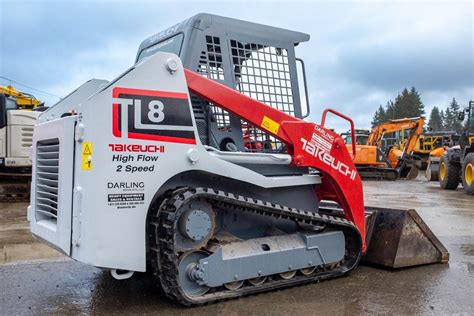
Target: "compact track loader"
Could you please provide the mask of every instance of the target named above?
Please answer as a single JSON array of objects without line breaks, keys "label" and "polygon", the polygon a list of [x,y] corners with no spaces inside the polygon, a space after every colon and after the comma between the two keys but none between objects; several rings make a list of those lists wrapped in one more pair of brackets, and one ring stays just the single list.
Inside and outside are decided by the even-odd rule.
[{"label": "compact track loader", "polygon": [[[91,96],[68,106],[50,108],[35,129],[33,152],[34,168],[31,204],[28,210],[32,233],[77,261],[110,270],[116,279],[126,279],[136,271],[153,270],[158,284],[168,296],[185,305],[193,305],[233,298],[346,275],[355,268],[363,256],[365,261],[394,268],[448,261],[448,252],[414,211],[364,207],[362,183],[341,137],[323,126],[327,112],[349,121],[353,138],[354,127],[351,119],[333,110],[326,110],[321,125],[304,121],[294,46],[310,39],[307,34],[206,14],[199,14],[145,40],[140,46],[135,65],[105,86],[95,85]],[[69,97],[80,99],[77,91]]]}]

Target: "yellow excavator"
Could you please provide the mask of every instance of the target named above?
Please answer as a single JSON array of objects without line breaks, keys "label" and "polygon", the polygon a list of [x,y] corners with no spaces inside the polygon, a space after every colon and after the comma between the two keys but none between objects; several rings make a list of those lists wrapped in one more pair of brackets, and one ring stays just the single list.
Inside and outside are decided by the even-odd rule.
[{"label": "yellow excavator", "polygon": [[[417,177],[418,173],[412,153],[423,130],[424,120],[421,116],[414,118],[406,118],[391,120],[374,127],[368,136],[365,145],[363,142],[363,133],[356,135],[356,155],[354,158],[354,162],[360,175],[364,179],[387,180],[395,180],[400,178],[407,179],[412,179]],[[395,143],[388,144],[385,135],[401,131],[409,131],[401,147]],[[351,137],[345,137],[346,146],[349,148],[352,143]]]},{"label": "yellow excavator", "polygon": [[17,109],[34,109],[44,105],[44,103],[32,95],[24,92],[19,91],[12,86],[10,85],[8,86],[0,86],[0,94],[1,94],[15,98],[16,104]]}]

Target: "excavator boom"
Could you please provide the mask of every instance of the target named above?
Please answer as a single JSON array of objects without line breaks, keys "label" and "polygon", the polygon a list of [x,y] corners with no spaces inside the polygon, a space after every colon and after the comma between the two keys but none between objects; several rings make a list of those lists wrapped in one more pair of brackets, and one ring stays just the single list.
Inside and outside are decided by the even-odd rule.
[{"label": "excavator boom", "polygon": [[[418,173],[412,154],[414,149],[423,130],[424,120],[421,116],[416,118],[408,118],[396,119],[379,125],[373,128],[367,140],[367,144],[361,145],[357,145],[357,154],[354,161],[361,176],[365,179],[390,180],[395,180],[399,178],[412,179],[417,177]],[[402,150],[397,146],[393,146],[386,148],[388,146],[383,146],[384,135],[395,132],[406,130],[410,130],[409,135],[405,142]]]},{"label": "excavator boom", "polygon": [[23,109],[33,109],[43,105],[43,102],[42,102],[32,95],[27,93],[18,91],[18,90],[11,86],[3,87],[5,86],[0,86],[0,93],[14,97],[16,101],[18,108]]}]

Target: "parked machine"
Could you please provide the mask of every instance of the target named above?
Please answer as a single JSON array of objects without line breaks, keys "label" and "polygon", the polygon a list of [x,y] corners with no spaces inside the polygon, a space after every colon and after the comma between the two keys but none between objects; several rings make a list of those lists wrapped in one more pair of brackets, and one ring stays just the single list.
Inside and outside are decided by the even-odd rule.
[{"label": "parked machine", "polygon": [[[366,129],[355,129],[355,133],[356,145],[366,145],[369,137],[370,135],[370,130]],[[352,138],[351,131],[347,131],[349,132],[343,133],[341,135],[342,139],[343,138],[346,145],[351,145],[352,143]],[[351,146],[348,147],[351,148]]]},{"label": "parked machine", "polygon": [[429,162],[430,153],[436,154],[436,149],[445,147],[452,146],[458,142],[459,136],[453,131],[427,131],[420,135],[419,139],[413,150],[413,156],[416,157],[416,165],[419,170],[426,170]]},{"label": "parked machine", "polygon": [[[468,106],[459,114],[459,119],[465,122],[465,130],[460,136],[459,141],[459,145],[447,147],[442,151],[433,152],[430,159],[429,176],[429,180],[436,180],[435,174],[438,174],[439,182],[442,189],[455,190],[461,182],[467,194],[474,194],[474,101],[470,101]],[[437,155],[440,159],[435,159]]]},{"label": "parked machine", "polygon": [[39,113],[31,110],[36,109],[43,105],[41,102],[31,95],[20,92],[9,85],[8,87],[0,87],[0,200],[21,200],[28,199],[30,190],[29,185],[31,178],[31,161],[29,157],[29,150],[32,144],[34,126]]},{"label": "parked machine", "polygon": [[44,103],[36,98],[36,97],[30,94],[16,90],[13,86],[9,85],[10,86],[0,86],[0,94],[6,95],[10,97],[15,98],[16,104],[16,109],[36,109],[40,107],[44,106]]},{"label": "parked machine", "polygon": [[[374,127],[368,137],[363,134],[359,135],[359,140],[367,139],[365,144],[358,142],[356,145],[356,153],[354,162],[360,175],[363,179],[386,180],[395,180],[400,178],[407,179],[412,179],[417,177],[418,171],[413,151],[423,130],[424,118],[404,118],[392,120]],[[402,146],[397,146],[395,142],[386,143],[385,135],[397,132],[404,132],[407,131],[407,137],[402,138],[403,143]],[[345,137],[346,147],[350,148],[352,143],[350,137]]]},{"label": "parked machine", "polygon": [[[346,275],[358,264],[364,254],[364,261],[394,268],[447,261],[449,253],[414,211],[364,207],[362,184],[351,157],[340,136],[323,126],[328,112],[348,120],[351,125],[351,135],[355,138],[353,120],[333,110],[325,110],[321,125],[304,121],[295,53],[295,46],[310,39],[308,34],[207,14],[199,14],[147,39],[140,45],[135,65],[105,86],[101,86],[89,97],[69,106],[53,107],[42,115],[35,131],[33,149],[34,168],[31,201],[28,212],[32,233],[74,260],[110,270],[116,279],[127,279],[136,271],[152,270],[165,294],[185,305],[202,304]],[[355,144],[350,151],[355,155]]]}]

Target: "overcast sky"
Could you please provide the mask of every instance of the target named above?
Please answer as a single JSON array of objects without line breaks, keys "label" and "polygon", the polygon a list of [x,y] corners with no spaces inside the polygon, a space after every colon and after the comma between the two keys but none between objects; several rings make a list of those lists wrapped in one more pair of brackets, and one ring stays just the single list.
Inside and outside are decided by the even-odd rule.
[{"label": "overcast sky", "polygon": [[[200,12],[207,12],[304,32],[311,35],[310,41],[297,46],[297,55],[306,61],[312,114],[309,119],[319,123],[322,110],[330,106],[351,116],[360,128],[369,126],[373,113],[379,105],[393,99],[405,87],[415,86],[420,93],[428,114],[434,104],[444,109],[454,96],[462,106],[474,97],[474,1],[376,2],[333,2],[222,1],[214,2],[192,1],[84,1],[0,0],[0,75],[62,97],[90,78],[112,79],[133,64],[138,46],[143,39],[191,16]],[[23,88],[26,92],[31,92],[51,106],[59,98]],[[346,128],[343,123],[328,121],[340,131]],[[0,84],[9,83],[0,79]]]}]

